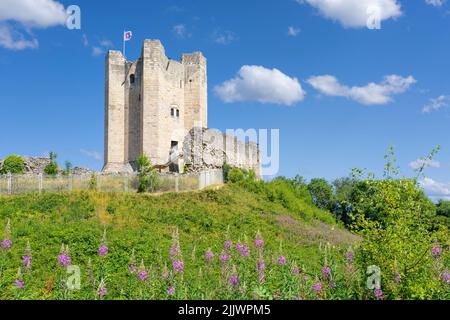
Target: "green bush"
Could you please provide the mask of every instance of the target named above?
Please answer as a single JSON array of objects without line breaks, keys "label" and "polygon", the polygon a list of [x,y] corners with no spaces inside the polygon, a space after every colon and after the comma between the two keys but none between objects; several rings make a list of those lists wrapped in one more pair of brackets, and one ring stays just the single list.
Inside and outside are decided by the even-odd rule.
[{"label": "green bush", "polygon": [[12,174],[23,174],[25,171],[25,164],[23,158],[17,155],[11,155],[7,157],[4,160],[2,167],[0,169],[0,173],[3,174],[11,173]]},{"label": "green bush", "polygon": [[50,150],[49,155],[50,162],[44,169],[44,173],[48,175],[54,176],[58,174],[58,165],[56,162],[57,154],[51,151]]}]

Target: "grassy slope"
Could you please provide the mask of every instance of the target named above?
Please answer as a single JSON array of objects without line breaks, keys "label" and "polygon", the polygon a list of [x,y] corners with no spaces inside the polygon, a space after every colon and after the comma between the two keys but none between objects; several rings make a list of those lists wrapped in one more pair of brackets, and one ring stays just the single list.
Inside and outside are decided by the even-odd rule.
[{"label": "grassy slope", "polygon": [[[108,231],[108,243],[110,250],[108,271],[111,276],[125,279],[129,258],[134,247],[138,261],[145,259],[147,265],[161,265],[168,260],[168,252],[171,242],[171,235],[175,227],[179,227],[181,246],[186,262],[186,271],[192,265],[201,263],[203,254],[210,246],[216,254],[221,250],[228,225],[233,241],[248,239],[250,244],[258,230],[263,234],[268,249],[277,254],[282,240],[284,254],[301,265],[319,267],[319,243],[328,243],[346,248],[358,239],[340,227],[316,220],[300,218],[307,212],[294,212],[279,201],[269,201],[265,195],[250,192],[239,186],[228,185],[217,191],[210,190],[196,193],[167,194],[159,196],[86,192],[58,194],[28,195],[12,197],[0,197],[0,230],[4,228],[7,218],[11,218],[14,246],[5,271],[6,279],[14,280],[27,239],[31,243],[33,254],[33,283],[40,291],[32,293],[31,297],[41,298],[50,297],[54,283],[54,272],[61,243],[69,244],[74,264],[86,265],[88,259],[92,257],[94,266],[98,263],[97,251],[104,226]],[[306,201],[295,211],[308,211],[306,216],[326,216],[324,212],[319,212]],[[10,296],[4,282],[0,287],[3,297]],[[197,259],[192,261],[194,247]]]}]

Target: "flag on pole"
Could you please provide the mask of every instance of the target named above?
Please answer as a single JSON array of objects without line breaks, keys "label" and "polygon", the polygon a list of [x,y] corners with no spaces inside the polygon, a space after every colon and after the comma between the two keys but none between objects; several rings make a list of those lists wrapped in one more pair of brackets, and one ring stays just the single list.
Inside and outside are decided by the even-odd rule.
[{"label": "flag on pole", "polygon": [[124,34],[124,41],[130,41],[132,37],[132,31],[125,31]]}]

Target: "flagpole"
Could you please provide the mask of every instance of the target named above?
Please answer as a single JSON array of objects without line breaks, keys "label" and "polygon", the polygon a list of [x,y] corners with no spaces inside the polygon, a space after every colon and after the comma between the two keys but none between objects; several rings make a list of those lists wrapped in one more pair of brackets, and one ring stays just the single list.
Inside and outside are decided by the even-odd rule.
[{"label": "flagpole", "polygon": [[126,51],[125,37],[125,33],[126,31],[124,30],[123,34],[122,38],[123,36],[123,55],[125,58],[126,60],[126,56],[125,49]]}]

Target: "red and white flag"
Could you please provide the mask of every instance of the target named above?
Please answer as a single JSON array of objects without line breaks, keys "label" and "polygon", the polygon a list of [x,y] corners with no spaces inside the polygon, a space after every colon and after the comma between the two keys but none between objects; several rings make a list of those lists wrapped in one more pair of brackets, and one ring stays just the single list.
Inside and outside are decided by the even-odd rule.
[{"label": "red and white flag", "polygon": [[125,31],[124,34],[124,41],[130,41],[132,37],[132,31]]}]

